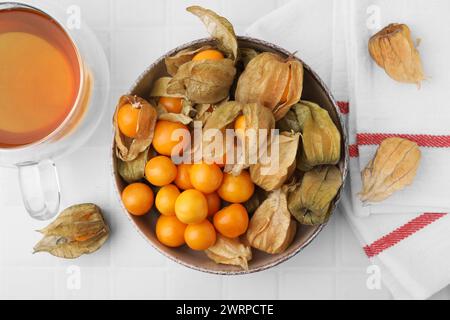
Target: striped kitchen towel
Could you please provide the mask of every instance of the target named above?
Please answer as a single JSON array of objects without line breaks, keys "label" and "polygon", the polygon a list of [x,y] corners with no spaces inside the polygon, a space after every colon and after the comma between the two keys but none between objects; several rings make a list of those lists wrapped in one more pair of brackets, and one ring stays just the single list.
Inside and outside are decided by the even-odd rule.
[{"label": "striped kitchen towel", "polygon": [[[383,282],[390,290],[395,298],[425,299],[450,284],[450,217],[446,214],[450,209],[450,81],[450,38],[436,40],[435,30],[448,34],[450,23],[443,23],[450,8],[450,3],[446,0],[427,1],[415,0],[325,0],[321,1],[305,0],[291,2],[258,21],[247,30],[249,35],[276,43],[295,53],[313,68],[331,88],[338,102],[339,109],[344,116],[349,132],[350,176],[341,204],[341,211],[346,217],[362,244],[362,248],[373,263],[381,268]],[[413,185],[391,197],[381,204],[362,206],[356,195],[361,189],[360,172],[373,156],[378,145],[385,137],[402,136],[418,142],[422,152],[421,165]],[[371,61],[367,48],[367,40],[378,29],[392,22],[403,22],[408,24],[416,35],[423,39],[420,49],[428,79],[419,91],[415,86],[396,83]]]}]

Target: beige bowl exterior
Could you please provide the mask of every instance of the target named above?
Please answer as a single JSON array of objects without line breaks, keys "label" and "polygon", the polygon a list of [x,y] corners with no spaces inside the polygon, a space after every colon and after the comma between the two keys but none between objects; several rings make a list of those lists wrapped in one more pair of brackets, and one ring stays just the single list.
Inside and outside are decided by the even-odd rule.
[{"label": "beige bowl exterior", "polygon": [[[252,249],[254,258],[250,261],[249,270],[242,270],[240,267],[218,264],[207,258],[204,252],[195,252],[185,246],[173,249],[163,245],[157,240],[154,229],[159,214],[155,210],[141,218],[129,214],[123,205],[120,196],[123,189],[126,185],[119,175],[117,169],[117,159],[115,155],[115,144],[113,140],[111,158],[116,194],[121,205],[122,210],[128,217],[139,233],[159,252],[176,262],[193,269],[200,271],[216,274],[233,275],[250,273],[265,270],[285,261],[298,253],[316,237],[325,226],[325,224],[317,226],[304,226],[300,224],[293,242],[286,251],[280,254],[271,255]],[[316,102],[327,110],[340,131],[342,136],[342,155],[339,165],[344,182],[347,173],[348,153],[346,132],[336,104],[331,94],[325,85],[316,74],[302,61],[304,68],[304,85],[302,99]],[[191,42],[172,50],[148,67],[140,76],[131,88],[128,94],[137,95],[144,98],[148,98],[149,93],[155,80],[167,74],[165,70],[164,58],[175,54],[181,50],[192,47],[199,47],[213,42],[208,38]],[[259,40],[247,37],[238,37],[239,46],[251,48],[261,51],[275,52],[283,56],[291,55],[287,51],[272,44]],[[339,199],[343,188],[342,187],[333,204],[333,212]]]}]

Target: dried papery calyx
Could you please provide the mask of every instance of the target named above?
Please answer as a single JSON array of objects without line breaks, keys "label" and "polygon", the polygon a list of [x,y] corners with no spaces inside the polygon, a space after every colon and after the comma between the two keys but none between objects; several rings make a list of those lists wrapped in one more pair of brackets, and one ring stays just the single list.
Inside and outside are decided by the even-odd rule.
[{"label": "dried papery calyx", "polygon": [[[228,101],[221,104],[214,109],[208,117],[203,127],[202,148],[202,155],[204,160],[208,162],[215,162],[218,160],[222,161],[227,148],[226,141],[226,128],[234,122],[234,121],[242,111],[244,105],[241,104],[234,101]],[[219,130],[216,133],[221,135],[222,141],[222,145],[221,150],[216,150],[215,146],[218,146],[218,142],[213,138],[208,135],[213,134],[215,130]]]},{"label": "dried papery calyx", "polygon": [[246,209],[249,214],[253,214],[266,199],[267,198],[268,192],[267,192],[260,188],[255,188],[255,190],[252,196],[249,200],[244,203],[244,205]]},{"label": "dried papery calyx", "polygon": [[184,96],[179,94],[171,94],[167,92],[167,88],[169,84],[172,79],[172,77],[161,77],[155,81],[153,85],[149,96],[152,98],[167,97],[180,98],[184,98]]},{"label": "dried papery calyx", "polygon": [[252,59],[258,56],[259,52],[256,50],[252,48],[247,48],[243,47],[245,48],[239,48],[239,60],[242,64],[242,68],[243,66],[245,68]]},{"label": "dried papery calyx", "polygon": [[145,166],[149,158],[149,147],[147,149],[140,153],[138,157],[133,160],[129,161],[124,161],[117,159],[118,162],[117,165],[119,175],[128,183],[132,183],[141,180],[145,175]]},{"label": "dried papery calyx", "polygon": [[211,10],[203,8],[199,6],[192,6],[187,8],[187,10],[198,17],[202,21],[206,28],[208,32],[217,42],[219,50],[225,53],[228,58],[234,61],[236,61],[238,54],[238,45],[236,35],[233,27],[231,23],[225,18],[217,14]]},{"label": "dried papery calyx", "polygon": [[276,127],[281,131],[291,131],[296,133],[301,132],[300,124],[299,123],[296,114],[294,110],[295,106],[285,115],[285,116],[278,121],[277,120]]},{"label": "dried papery calyx", "polygon": [[291,213],[301,224],[308,225],[316,225],[321,224],[327,221],[331,213],[331,203],[336,196],[342,184],[342,176],[340,170],[335,166],[322,166],[313,169],[305,173],[302,179],[301,183],[290,187],[288,199],[288,208]]},{"label": "dried papery calyx", "polygon": [[183,95],[189,100],[194,103],[217,103],[228,97],[230,88],[233,82],[236,71],[233,60],[228,59],[223,59],[219,60],[209,60],[191,61],[184,64],[180,67],[168,85],[167,92],[171,94]]},{"label": "dried papery calyx", "polygon": [[290,213],[287,206],[287,202],[286,187],[273,191],[255,212],[250,221],[246,236],[249,243],[252,247],[270,254],[276,254],[284,252],[292,242],[296,233],[297,225]]},{"label": "dried papery calyx", "polygon": [[301,170],[305,171],[309,170],[315,166],[327,164],[337,164],[341,156],[341,136],[339,131],[329,115],[328,111],[316,104],[308,101],[301,101],[292,108],[296,115],[299,127],[302,134],[302,147],[299,160],[296,166]]},{"label": "dried papery calyx", "polygon": [[194,118],[195,121],[200,121],[204,125],[205,125],[207,121],[214,111],[226,103],[230,102],[228,97],[225,98],[225,99],[217,103],[211,104],[195,104],[193,107],[195,111]]},{"label": "dried papery calyx", "polygon": [[173,122],[178,122],[183,124],[186,125],[190,124],[193,120],[191,117],[182,113],[162,113],[159,117],[158,119]]},{"label": "dried papery calyx", "polygon": [[374,61],[393,79],[400,82],[409,83],[416,83],[419,87],[421,82],[425,79],[421,60],[420,56],[412,39],[410,30],[407,25],[394,23],[387,26],[370,38],[368,46],[370,54]]},{"label": "dried papery calyx", "polygon": [[285,58],[273,53],[265,52],[259,54],[250,60],[238,81],[235,96],[237,101],[244,103],[258,103],[272,110],[276,120],[283,118],[292,106],[300,100],[303,87],[303,66],[301,62],[293,58]]},{"label": "dried papery calyx", "polygon": [[166,58],[166,65],[168,72],[174,77],[168,84],[167,92],[170,94],[182,95],[192,102],[199,104],[212,104],[217,103],[225,99],[228,95],[236,73],[235,63],[237,58],[237,40],[232,26],[229,21],[210,10],[197,6],[192,6],[186,9],[200,18],[213,38],[216,40],[218,49],[225,54],[226,58],[215,60],[205,59],[192,61],[192,58],[197,54],[207,49],[205,47],[189,51],[184,51],[179,53],[173,57]]},{"label": "dried papery calyx", "polygon": [[169,75],[173,76],[177,73],[180,66],[192,60],[193,57],[200,52],[203,51],[207,50],[212,48],[212,46],[203,46],[199,48],[194,48],[192,49],[190,48],[179,51],[177,54],[165,58],[165,63],[167,71]]},{"label": "dried papery calyx", "polygon": [[[271,145],[266,159],[271,159],[268,164],[263,164],[259,163],[250,166],[250,172],[252,180],[258,186],[267,191],[272,191],[281,187],[291,176],[294,172],[296,167],[296,158],[300,135],[299,133],[283,132],[278,136],[278,140],[274,140]],[[277,162],[274,157],[278,157]]]},{"label": "dried papery calyx", "polygon": [[196,111],[194,107],[191,102],[182,95],[178,94],[172,94],[167,92],[167,89],[172,78],[170,77],[162,77],[155,81],[149,97],[158,99],[162,97],[166,97],[177,98],[181,99],[182,103],[181,111],[177,113],[168,112],[164,105],[158,102],[156,107],[158,115],[158,120],[165,120],[173,122],[179,122],[183,124],[187,125],[193,121],[193,116],[195,115]]},{"label": "dried papery calyx", "polygon": [[[156,109],[146,100],[134,95],[124,95],[119,99],[113,119],[115,130],[116,154],[118,158],[124,161],[130,161],[136,159],[140,153],[149,147],[152,141],[155,127],[158,115]],[[118,113],[120,108],[126,104],[130,104],[132,107],[140,110],[137,125],[135,138],[130,138],[121,133],[118,123]]]},{"label": "dried papery calyx", "polygon": [[203,128],[204,130],[213,129],[217,129],[222,130],[226,128],[230,124],[234,121],[241,112],[244,106],[243,104],[238,103],[234,101],[229,101],[222,104],[215,109],[211,114],[211,115],[206,122]]},{"label": "dried papery calyx", "polygon": [[220,264],[233,265],[240,266],[243,270],[248,270],[248,263],[252,258],[252,254],[250,246],[244,244],[237,238],[232,239],[225,237],[218,233],[215,244],[207,249],[205,252],[208,257],[215,262]]},{"label": "dried papery calyx", "polygon": [[409,140],[397,137],[385,139],[380,145],[373,159],[368,164],[361,174],[363,188],[359,195],[362,202],[381,202],[390,196],[395,192],[404,188],[412,183],[416,175],[417,170],[420,164],[421,152],[417,144]]},{"label": "dried papery calyx", "polygon": [[196,111],[194,119],[196,121],[201,121],[203,125],[204,125],[211,115],[213,111],[217,108],[217,105],[211,104],[198,104],[194,106]]},{"label": "dried papery calyx", "polygon": [[242,113],[244,117],[245,128],[235,132],[238,137],[240,148],[236,150],[236,163],[234,164],[226,165],[224,171],[231,173],[234,175],[239,175],[241,171],[247,168],[252,164],[258,163],[259,157],[261,155],[266,151],[272,139],[272,131],[275,127],[275,121],[274,116],[270,109],[263,106],[257,103],[248,103],[246,104],[242,104]]},{"label": "dried papery calyx", "polygon": [[103,245],[108,238],[109,234],[109,229],[104,220],[99,207],[94,204],[87,203],[87,204],[74,205],[62,211],[55,221],[45,228],[39,231],[44,235],[43,239],[38,242],[34,248],[34,252],[47,252],[57,257],[72,259],[76,258],[84,254],[88,254],[96,251]]}]

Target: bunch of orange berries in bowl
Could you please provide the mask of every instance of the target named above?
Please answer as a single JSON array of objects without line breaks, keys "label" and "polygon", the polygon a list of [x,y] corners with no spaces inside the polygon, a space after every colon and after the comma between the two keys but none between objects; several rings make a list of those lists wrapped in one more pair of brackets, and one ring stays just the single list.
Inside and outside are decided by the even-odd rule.
[{"label": "bunch of orange berries in bowl", "polygon": [[[221,164],[203,162],[191,164],[183,163],[176,165],[172,160],[171,156],[176,152],[175,148],[183,143],[182,137],[178,139],[172,139],[173,132],[178,129],[189,129],[181,123],[164,120],[157,120],[151,146],[156,154],[149,159],[145,166],[145,181],[128,184],[124,189],[121,196],[123,204],[130,214],[140,216],[153,213],[151,208],[156,208],[160,215],[157,220],[155,232],[158,240],[163,244],[169,247],[179,247],[185,245],[194,250],[206,250],[215,244],[217,233],[229,238],[235,238],[244,234],[247,230],[249,222],[248,212],[242,203],[248,201],[254,193],[255,187],[248,172],[244,170],[237,176],[223,172]],[[160,98],[159,103],[167,103],[171,106],[181,105],[180,98]],[[119,109],[119,128],[124,135],[131,133],[134,128],[127,128],[126,121],[121,122]],[[129,122],[134,126],[133,120]]]}]

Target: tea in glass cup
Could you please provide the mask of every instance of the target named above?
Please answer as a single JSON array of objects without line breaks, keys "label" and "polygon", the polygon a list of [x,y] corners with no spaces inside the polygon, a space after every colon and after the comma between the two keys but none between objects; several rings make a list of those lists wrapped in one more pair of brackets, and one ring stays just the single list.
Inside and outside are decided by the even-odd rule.
[{"label": "tea in glass cup", "polygon": [[99,123],[105,109],[109,90],[109,70],[105,54],[97,39],[84,22],[81,28],[71,30],[65,26],[68,16],[67,10],[47,4],[45,8],[38,8],[25,4],[13,2],[2,2],[0,6],[0,166],[14,167],[18,168],[20,186],[25,207],[32,217],[42,220],[49,219],[57,213],[60,198],[59,185],[54,159],[75,149],[89,138]]}]

